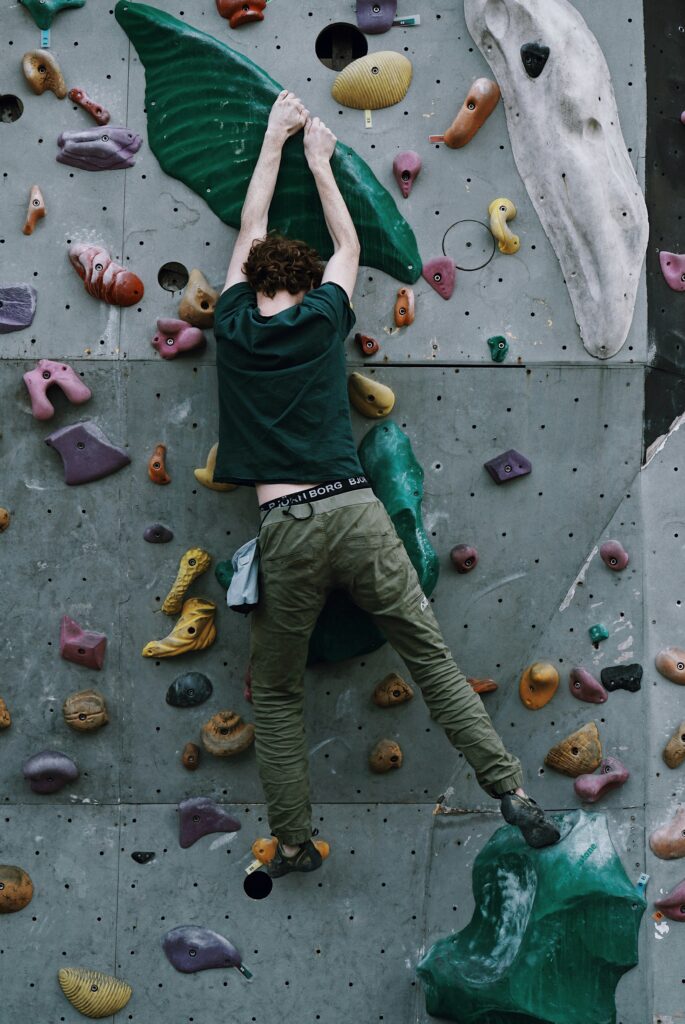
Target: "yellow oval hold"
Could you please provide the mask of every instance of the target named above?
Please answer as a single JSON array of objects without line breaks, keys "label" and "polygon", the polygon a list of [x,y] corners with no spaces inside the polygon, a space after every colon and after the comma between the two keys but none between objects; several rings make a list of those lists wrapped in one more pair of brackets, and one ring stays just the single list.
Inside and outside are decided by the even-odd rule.
[{"label": "yellow oval hold", "polygon": [[395,403],[395,396],[393,391],[387,386],[375,380],[364,376],[357,372],[353,372],[348,379],[348,393],[351,402],[358,411],[368,418],[381,418],[389,414]]},{"label": "yellow oval hold", "polygon": [[111,1016],[123,1008],[128,1002],[132,994],[132,987],[122,980],[98,971],[81,968],[61,968],[58,973],[59,984],[64,994],[71,1004],[83,1015],[96,1019]]},{"label": "yellow oval hold", "polygon": [[337,102],[352,108],[366,110],[380,109],[400,102],[406,94],[412,79],[412,62],[402,54],[392,51],[382,51],[367,55],[352,62],[338,74],[332,88],[332,95]]}]

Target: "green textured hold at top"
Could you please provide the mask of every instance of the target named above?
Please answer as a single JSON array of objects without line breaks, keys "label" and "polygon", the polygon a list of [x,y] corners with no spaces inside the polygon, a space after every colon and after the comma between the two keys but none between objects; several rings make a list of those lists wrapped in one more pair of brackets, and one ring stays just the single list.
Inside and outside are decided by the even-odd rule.
[{"label": "green textured hold at top", "polygon": [[[149,144],[164,171],[192,188],[225,223],[237,228],[246,191],[260,150],[270,108],[282,88],[263,69],[222,42],[151,6],[120,0],[115,7],[115,16],[133,43],[146,70],[146,102]],[[355,224],[361,244],[361,263],[387,272],[402,281],[411,283],[419,279],[422,263],[413,232],[400,213],[394,200],[362,159],[351,149],[338,141],[331,165]],[[271,205],[269,226],[292,238],[298,238],[315,247],[325,260],[333,249],[315,184],[307,165],[300,132],[285,144],[275,195]]]},{"label": "green textured hold at top", "polygon": [[77,8],[83,7],[87,0],[20,0],[20,3],[26,8],[33,18],[36,24],[40,29],[45,30],[50,28],[54,17],[64,9]]},{"label": "green textured hold at top", "polygon": [[577,811],[554,816],[564,836],[557,845],[538,850],[528,847],[517,829],[507,825],[497,830],[475,859],[472,880],[475,908],[471,921],[462,931],[436,942],[416,967],[425,988],[427,1013],[463,1024],[616,1024],[614,993],[621,976],[638,962],[638,928],[647,902],[627,876],[611,841],[605,816]]}]

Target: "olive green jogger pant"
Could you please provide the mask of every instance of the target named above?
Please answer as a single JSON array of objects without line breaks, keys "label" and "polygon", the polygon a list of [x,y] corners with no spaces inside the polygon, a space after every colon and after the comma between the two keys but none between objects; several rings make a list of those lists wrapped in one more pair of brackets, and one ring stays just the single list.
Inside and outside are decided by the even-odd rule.
[{"label": "olive green jogger pant", "polygon": [[271,833],[289,845],[309,840],[312,831],[308,760],[304,724],[304,675],[310,635],[330,590],[345,589],[357,605],[368,612],[405,663],[414,681],[420,688],[432,718],[471,765],[481,786],[492,796],[522,786],[521,763],[506,750],[483,705],[450,654],[417,575],[385,509],[369,488],[340,494],[310,503],[272,509],[264,518],[260,535],[260,601],[252,616],[251,641],[252,689],[257,763],[266,801]]}]

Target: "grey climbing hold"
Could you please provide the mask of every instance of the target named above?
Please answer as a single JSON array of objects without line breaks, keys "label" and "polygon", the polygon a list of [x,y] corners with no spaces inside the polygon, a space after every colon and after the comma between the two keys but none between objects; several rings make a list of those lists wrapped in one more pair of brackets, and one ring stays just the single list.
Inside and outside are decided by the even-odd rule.
[{"label": "grey climbing hold", "polygon": [[8,333],[21,330],[31,325],[35,314],[37,298],[37,294],[34,288],[27,284],[16,284],[14,285],[0,285],[0,333]]},{"label": "grey climbing hold", "polygon": [[83,484],[108,476],[131,462],[130,458],[124,450],[111,443],[101,429],[92,421],[85,421],[60,428],[45,438],[45,443],[58,451],[62,459],[64,467],[65,482],[69,485]]},{"label": "grey climbing hold", "polygon": [[44,750],[27,759],[23,765],[22,771],[33,792],[43,794],[49,794],[57,792],[69,783],[76,780],[79,774],[78,768],[74,761],[66,755],[58,751],[50,750]]},{"label": "grey climbing hold", "polygon": [[210,679],[204,674],[199,672],[186,672],[175,679],[168,689],[166,695],[166,703],[175,707],[190,707],[202,704],[212,695],[213,689]]}]

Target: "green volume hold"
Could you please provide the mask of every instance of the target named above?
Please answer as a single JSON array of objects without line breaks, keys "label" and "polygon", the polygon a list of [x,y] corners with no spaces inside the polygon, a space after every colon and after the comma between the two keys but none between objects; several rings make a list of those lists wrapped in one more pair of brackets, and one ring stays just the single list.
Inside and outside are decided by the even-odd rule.
[{"label": "green volume hold", "polygon": [[86,0],[19,0],[31,15],[36,24],[41,30],[45,30],[49,29],[55,16],[65,9],[79,8],[84,6]]}]

